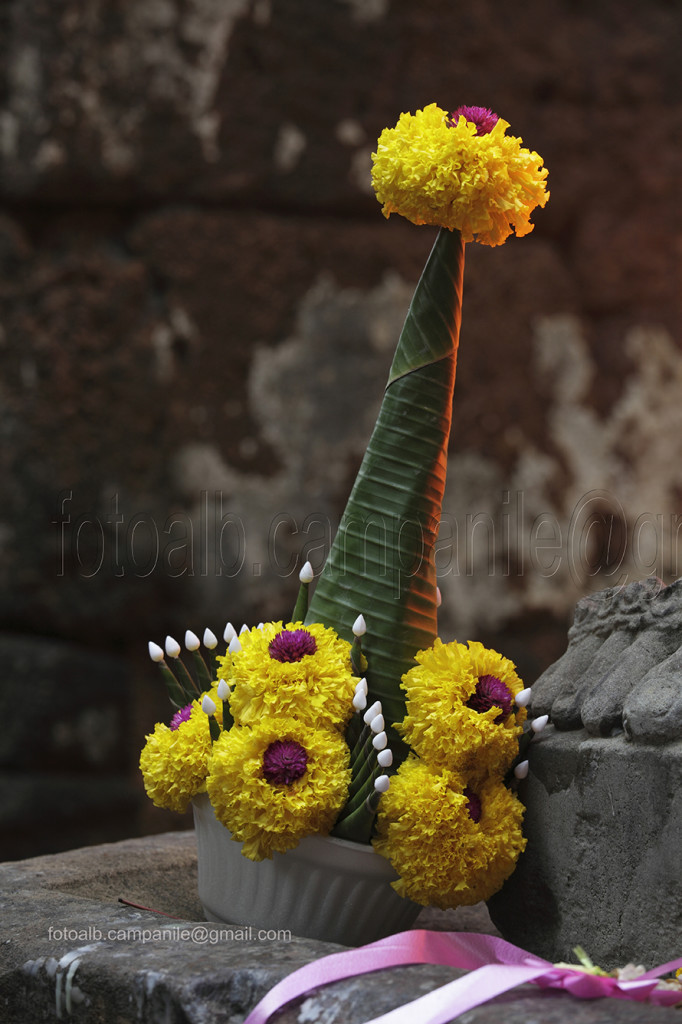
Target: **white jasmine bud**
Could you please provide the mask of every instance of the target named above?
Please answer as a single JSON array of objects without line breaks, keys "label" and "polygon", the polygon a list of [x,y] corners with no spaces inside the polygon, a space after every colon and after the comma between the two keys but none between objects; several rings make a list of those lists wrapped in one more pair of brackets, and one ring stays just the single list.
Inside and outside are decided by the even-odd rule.
[{"label": "white jasmine bud", "polygon": [[356,690],[352,702],[354,709],[358,712],[362,711],[366,708],[367,704],[367,698],[365,694],[361,691]]},{"label": "white jasmine bud", "polygon": [[228,651],[232,654],[236,653],[242,650],[241,645],[237,636],[235,635],[231,640],[229,644]]},{"label": "white jasmine bud", "polygon": [[227,683],[224,679],[220,679],[218,683],[217,690],[217,695],[219,699],[223,701],[227,699],[229,695],[230,691],[229,685]]},{"label": "white jasmine bud", "polygon": [[239,635],[249,631],[249,627],[245,622],[241,627],[239,633]]},{"label": "white jasmine bud", "polygon": [[382,712],[382,707],[381,702],[377,700],[371,706],[365,713],[363,720],[365,724],[369,725],[373,718]]},{"label": "white jasmine bud", "polygon": [[234,627],[230,621],[226,625],[223,635],[223,639],[228,645],[236,635],[236,631]]},{"label": "white jasmine bud", "polygon": [[198,637],[195,633],[188,629],[185,634],[185,646],[189,651],[193,651],[198,650],[200,645],[200,641]]},{"label": "white jasmine bud", "polygon": [[514,699],[518,707],[527,707],[530,701],[531,697],[531,688],[529,687],[522,690],[518,693]]},{"label": "white jasmine bud", "polygon": [[531,729],[536,733],[540,733],[544,729],[547,724],[549,720],[549,715],[544,715],[534,719],[531,723]]},{"label": "white jasmine bud", "polygon": [[366,626],[365,620],[362,614],[357,616],[357,617],[353,625],[352,630],[353,634],[357,637],[365,635],[367,627]]},{"label": "white jasmine bud", "polygon": [[261,631],[264,627],[265,623],[263,622],[259,622],[256,628]]},{"label": "white jasmine bud", "polygon": [[375,750],[379,751],[384,749],[387,745],[387,736],[385,732],[381,732],[373,737],[372,744]]},{"label": "white jasmine bud", "polygon": [[168,656],[172,658],[178,658],[181,652],[181,648],[178,642],[170,636],[167,636],[165,642],[165,651]]},{"label": "white jasmine bud", "polygon": [[371,731],[375,733],[379,733],[383,731],[385,727],[384,717],[383,714],[378,714],[372,719],[370,723],[370,727]]},{"label": "white jasmine bud", "polygon": [[203,634],[203,643],[206,648],[212,650],[216,647],[218,642],[217,638],[213,632],[208,628],[206,628]]},{"label": "white jasmine bud", "polygon": [[387,747],[380,751],[377,756],[377,761],[380,767],[385,768],[390,767],[393,762],[393,755],[391,750]]},{"label": "white jasmine bud", "polygon": [[368,692],[368,686],[367,681],[363,676],[356,685],[355,692],[363,692],[366,696]]},{"label": "white jasmine bud", "polygon": [[514,775],[517,779],[521,780],[525,779],[528,775],[529,769],[529,760],[524,760],[516,765],[514,769]]},{"label": "white jasmine bud", "polygon": [[149,655],[152,661],[158,663],[164,660],[164,651],[160,646],[153,642],[148,642],[148,649]]},{"label": "white jasmine bud", "polygon": [[379,793],[384,793],[388,791],[390,784],[390,780],[389,776],[385,775],[379,775],[375,781],[374,786],[375,791]]},{"label": "white jasmine bud", "polygon": [[314,579],[314,574],[312,566],[310,562],[306,561],[299,573],[299,578],[300,582],[305,584],[310,582]]},{"label": "white jasmine bud", "polygon": [[206,694],[203,698],[201,707],[203,712],[207,715],[210,716],[214,715],[216,710],[216,705],[212,699]]}]

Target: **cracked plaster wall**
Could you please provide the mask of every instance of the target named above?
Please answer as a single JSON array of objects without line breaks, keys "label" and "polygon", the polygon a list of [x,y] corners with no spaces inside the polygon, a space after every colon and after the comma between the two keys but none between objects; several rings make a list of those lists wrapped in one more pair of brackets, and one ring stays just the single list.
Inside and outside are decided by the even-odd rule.
[{"label": "cracked plaster wall", "polygon": [[[190,498],[206,487],[231,515],[230,544],[217,557],[229,567],[244,563],[234,582],[244,604],[255,611],[272,595],[278,609],[283,586],[295,597],[297,568],[309,557],[318,573],[334,534],[354,467],[358,466],[377,415],[394,348],[414,287],[389,272],[374,290],[340,289],[328,275],[321,276],[302,299],[293,333],[273,351],[263,346],[256,348],[247,385],[250,406],[257,427],[278,458],[278,470],[269,476],[234,471],[223,459],[215,445],[192,444],[181,447],[174,468],[177,483]],[[214,599],[219,600],[220,578],[213,581]]]},{"label": "cracked plaster wall", "polygon": [[668,331],[656,325],[635,325],[627,331],[622,345],[631,365],[617,400],[607,413],[600,415],[589,402],[597,374],[580,319],[567,313],[540,319],[534,325],[530,394],[544,393],[549,401],[544,435],[525,437],[518,456],[504,467],[468,454],[449,459],[443,534],[441,538],[441,588],[453,610],[449,620],[463,636],[478,628],[494,630],[508,617],[549,608],[565,617],[584,593],[656,574],[669,581],[682,574],[682,517],[679,512],[679,476],[676,448],[681,433],[682,355]]}]

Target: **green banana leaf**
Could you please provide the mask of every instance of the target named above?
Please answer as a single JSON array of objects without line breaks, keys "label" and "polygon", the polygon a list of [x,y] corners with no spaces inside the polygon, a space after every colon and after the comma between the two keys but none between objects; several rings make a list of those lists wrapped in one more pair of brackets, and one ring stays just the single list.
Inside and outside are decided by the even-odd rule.
[{"label": "green banana leaf", "polygon": [[441,229],[416,289],[396,351],[378,418],[331,550],[312,597],[306,620],[331,626],[342,636],[352,641],[352,626],[360,612],[366,619],[367,631],[362,643],[368,662],[367,678],[372,699],[381,699],[387,726],[401,722],[405,712],[404,695],[400,688],[401,676],[413,666],[416,652],[431,645],[436,637],[436,572],[434,555],[444,490],[461,313],[464,246],[459,232]]}]

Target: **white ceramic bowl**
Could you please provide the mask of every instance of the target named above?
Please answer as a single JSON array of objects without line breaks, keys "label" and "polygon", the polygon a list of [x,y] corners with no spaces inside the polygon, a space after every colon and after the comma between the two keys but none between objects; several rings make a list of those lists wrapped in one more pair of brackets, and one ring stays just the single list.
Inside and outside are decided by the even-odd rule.
[{"label": "white ceramic bowl", "polygon": [[241,855],[241,846],[217,820],[207,795],[202,793],[193,802],[198,851],[198,881],[199,895],[207,920],[242,926],[250,925],[256,930],[289,930],[292,934],[351,946],[364,944],[411,927],[422,907],[397,895],[390,885],[397,875],[387,860],[375,852],[372,847],[326,836],[305,837],[297,847],[284,854],[275,853],[270,861],[253,862]]}]

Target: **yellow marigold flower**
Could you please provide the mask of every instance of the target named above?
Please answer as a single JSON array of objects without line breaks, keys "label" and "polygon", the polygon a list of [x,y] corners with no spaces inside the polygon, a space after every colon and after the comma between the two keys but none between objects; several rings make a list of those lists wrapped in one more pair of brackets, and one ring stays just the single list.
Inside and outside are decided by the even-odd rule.
[{"label": "yellow marigold flower", "polygon": [[[181,813],[185,812],[192,797],[204,789],[211,749],[209,723],[198,699],[175,715],[170,728],[161,722],[156,725],[153,733],[147,736],[140,758],[140,765],[147,794],[155,805]],[[222,708],[214,687],[209,694],[217,705],[216,717],[221,724],[222,718]]]},{"label": "yellow marigold flower", "polygon": [[522,804],[499,780],[491,779],[476,783],[476,790],[468,786],[465,777],[446,770],[438,771],[411,755],[393,778],[388,792],[382,797],[378,818],[378,837],[373,841],[377,851],[389,860],[400,877],[393,885],[398,893],[418,903],[445,909],[474,904],[493,895],[513,871],[518,857],[526,843],[521,830],[524,809]]},{"label": "yellow marigold flower", "polygon": [[221,670],[234,686],[230,699],[230,709],[237,724],[247,725],[274,715],[289,717],[315,725],[322,724],[343,728],[352,713],[352,700],[357,680],[350,671],[350,644],[338,637],[334,630],[319,624],[292,623],[285,626],[279,621],[240,634],[239,639],[241,650],[224,658],[221,663]]},{"label": "yellow marigold flower", "polygon": [[214,744],[207,784],[207,791],[217,817],[230,832],[233,838],[243,843],[242,854],[252,860],[259,860],[293,848],[306,835],[329,832],[345,802],[350,778],[349,751],[340,733],[334,729],[316,728],[293,719],[272,717],[252,726],[235,726]]},{"label": "yellow marigold flower", "polygon": [[403,677],[402,684],[406,694],[406,716],[398,728],[414,751],[425,761],[432,765],[470,774],[475,771],[503,775],[510,766],[518,750],[518,740],[526,714],[525,708],[514,707],[513,699],[524,687],[511,661],[477,642],[444,644],[437,638],[433,646],[416,654],[417,665]]},{"label": "yellow marigold flower", "polygon": [[546,169],[540,156],[522,147],[522,140],[505,134],[509,124],[500,117],[489,131],[479,135],[477,125],[461,114],[454,123],[444,109],[432,104],[414,113],[402,113],[395,127],[382,131],[373,160],[372,182],[385,217],[396,212],[416,224],[430,224],[460,231],[465,242],[475,240],[493,246],[503,243],[514,230],[519,237],[534,229],[528,218],[536,206],[544,207],[549,197],[545,189]]}]

